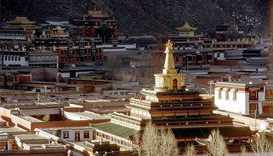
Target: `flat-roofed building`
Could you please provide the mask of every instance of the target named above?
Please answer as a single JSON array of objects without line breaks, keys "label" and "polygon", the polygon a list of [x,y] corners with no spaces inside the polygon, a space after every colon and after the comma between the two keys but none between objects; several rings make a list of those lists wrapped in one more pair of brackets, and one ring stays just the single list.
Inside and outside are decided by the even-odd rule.
[{"label": "flat-roofed building", "polygon": [[0,40],[3,41],[15,41],[13,40],[20,41],[27,41],[27,34],[25,30],[21,29],[15,29],[17,30],[12,29],[2,28],[0,31]]},{"label": "flat-roofed building", "polygon": [[[68,105],[56,103],[51,103],[47,102],[49,103],[31,103],[23,105],[14,105],[12,106],[0,107],[0,111],[1,117],[2,120],[7,122],[7,124],[16,126],[29,131],[33,131],[36,128],[46,128],[69,127],[75,127],[88,126],[93,123],[95,124],[109,122],[109,119],[105,118],[85,118],[81,120],[74,120],[71,118],[67,118],[68,114],[64,115],[66,111],[71,110]],[[73,116],[70,113],[70,117]]]},{"label": "flat-roofed building", "polygon": [[25,67],[29,66],[28,52],[23,50],[14,50],[0,49],[0,54],[1,66],[10,66]]},{"label": "flat-roofed building", "polygon": [[33,68],[56,68],[57,66],[57,57],[58,57],[56,53],[49,51],[45,51],[41,50],[43,51],[37,51],[29,53],[29,65]]},{"label": "flat-roofed building", "polygon": [[105,124],[93,125],[92,127],[96,128],[95,129],[96,138],[97,140],[110,141],[110,142],[118,145],[128,150],[132,150],[135,146],[133,142],[134,138],[134,136],[138,134],[138,131],[134,129],[130,128],[129,128],[125,125],[123,126],[118,124],[112,123],[107,123]]},{"label": "flat-roofed building", "polygon": [[[53,156],[62,156],[66,155],[67,152],[64,145],[57,143],[47,138],[36,134],[29,133],[27,134],[23,134],[15,135],[15,140],[18,147],[18,151],[27,151],[39,153],[45,153],[49,151],[50,151],[49,154]],[[53,152],[55,153],[50,153]]]},{"label": "flat-roofed building", "polygon": [[215,105],[218,109],[239,114],[246,115],[254,116],[263,114],[263,102],[265,99],[265,95],[264,84],[260,83],[256,83],[256,84],[251,82],[247,83],[248,82],[217,82],[215,84],[214,99]]},{"label": "flat-roofed building", "polygon": [[95,129],[90,126],[83,126],[81,127],[65,127],[53,128],[49,128],[41,129],[41,131],[39,131],[39,134],[43,136],[48,137],[46,133],[42,133],[44,132],[42,131],[47,132],[58,137],[63,140],[65,140],[71,142],[82,142],[90,140],[94,140],[95,138]]},{"label": "flat-roofed building", "polygon": [[39,135],[34,134],[27,131],[18,127],[6,127],[4,128],[0,128],[0,155],[7,156],[37,156],[35,155],[44,156],[65,156],[66,154],[66,150],[64,145],[58,144],[58,143]]},{"label": "flat-roofed building", "polygon": [[28,133],[27,131],[18,127],[3,127],[5,128],[0,128],[0,150],[3,151],[7,151],[16,150],[18,149],[17,144],[16,144],[14,135],[16,135]]}]

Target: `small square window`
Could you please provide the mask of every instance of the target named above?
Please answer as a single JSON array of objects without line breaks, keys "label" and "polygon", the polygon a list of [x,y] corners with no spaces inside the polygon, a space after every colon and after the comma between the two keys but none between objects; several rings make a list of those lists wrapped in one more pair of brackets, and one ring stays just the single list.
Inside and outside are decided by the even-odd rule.
[{"label": "small square window", "polygon": [[64,139],[69,138],[69,132],[67,131],[63,131],[63,137]]},{"label": "small square window", "polygon": [[84,138],[87,139],[89,138],[89,131],[84,131]]}]

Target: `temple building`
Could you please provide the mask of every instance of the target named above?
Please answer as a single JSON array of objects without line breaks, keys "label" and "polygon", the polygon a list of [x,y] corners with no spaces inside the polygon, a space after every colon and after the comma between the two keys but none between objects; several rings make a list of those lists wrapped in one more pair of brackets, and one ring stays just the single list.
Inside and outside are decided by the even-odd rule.
[{"label": "temple building", "polygon": [[164,43],[168,39],[173,41],[174,43],[174,49],[177,50],[183,50],[183,51],[187,50],[208,51],[208,50],[212,51],[216,53],[218,52],[222,52],[227,50],[240,49],[253,48],[254,46],[257,42],[257,37],[254,35],[246,33],[240,30],[239,29],[239,28],[227,25],[220,25],[216,26],[215,31],[211,33],[205,34],[198,34],[196,33],[197,29],[189,24],[188,22],[184,22],[186,23],[182,26],[176,28],[176,33],[174,34],[170,34],[166,37],[162,39]]},{"label": "temple building", "polygon": [[31,22],[28,18],[24,17],[17,17],[13,20],[6,23],[8,23],[8,27],[17,29],[18,28],[22,28],[26,30],[28,29],[32,30],[35,29],[36,25],[35,25],[36,23],[32,21]]},{"label": "temple building", "polygon": [[65,33],[65,29],[59,26],[58,26],[54,28],[53,27],[50,31],[49,29],[49,36],[52,37],[61,37],[59,38],[64,37],[69,37],[69,35],[66,31]]},{"label": "temple building", "polygon": [[62,68],[66,65],[70,65],[75,64],[73,65],[88,64],[92,64],[99,65],[103,63],[103,55],[101,49],[96,48],[94,44],[87,41],[74,41],[73,43],[73,47],[62,48],[58,48],[57,51],[56,51],[59,58],[58,62],[61,68]]},{"label": "temple building", "polygon": [[25,47],[30,45],[35,33],[38,28],[38,27],[35,22],[29,20],[25,17],[16,17],[14,20],[7,22],[7,25],[4,25],[0,30],[0,49],[4,49],[2,48],[8,49],[13,48],[11,49],[25,48]]},{"label": "temple building", "polygon": [[175,28],[177,29],[178,32],[179,30],[179,35],[182,36],[194,36],[195,34],[195,30],[196,32],[197,28],[192,27],[187,21],[183,26]]},{"label": "temple building", "polygon": [[[7,26],[3,29],[10,32],[8,34],[14,33],[18,33],[20,36],[22,33],[26,35],[26,39],[29,40],[31,40],[33,37],[35,32],[38,28],[38,27],[34,21],[30,21],[28,18],[24,17],[16,17],[14,20],[7,22]],[[15,39],[17,39],[16,37],[15,35]]]},{"label": "temple building", "polygon": [[75,25],[75,32],[79,32],[74,34],[76,36],[80,34],[85,37],[89,37],[98,38],[104,43],[111,43],[112,40],[116,39],[116,37],[118,26],[117,22],[115,18],[109,14],[109,12],[100,8],[95,4],[94,3],[90,5],[93,6],[88,12],[88,13],[79,18],[75,18],[70,21],[70,22],[74,27]]},{"label": "temple building", "polygon": [[45,27],[37,33],[33,41],[34,46],[40,49],[44,50],[48,50],[56,52],[57,50],[62,48],[66,48],[73,42],[69,37],[70,34],[65,30],[65,28],[58,26],[57,27],[53,26],[49,26]]},{"label": "temple building", "polygon": [[[126,139],[132,139],[132,135],[142,131],[146,123],[150,121],[158,128],[171,128],[178,142],[179,148],[183,151],[184,147],[189,143],[194,143],[201,153],[204,146],[200,145],[196,139],[207,139],[210,133],[214,129],[219,129],[221,134],[225,137],[230,151],[240,151],[240,145],[245,145],[250,139],[253,134],[248,128],[236,127],[233,126],[232,119],[224,116],[213,114],[214,107],[212,99],[210,96],[201,94],[197,91],[188,89],[185,85],[185,76],[177,72],[175,66],[173,53],[174,49],[172,44],[169,40],[165,51],[166,56],[163,71],[159,74],[155,74],[155,85],[153,89],[142,89],[138,98],[132,98],[128,107],[130,110],[130,114],[113,113],[111,117],[111,123],[98,126],[96,128],[103,132],[102,139],[109,141],[116,142],[113,138],[117,135],[122,135],[126,134]],[[108,130],[114,128],[120,130],[117,134],[113,134]],[[121,132],[124,127],[125,133]],[[123,141],[126,145],[128,145],[128,142]],[[235,143],[238,146],[234,148]]]},{"label": "temple building", "polygon": [[240,28],[228,25],[217,25],[214,33],[209,34],[209,39],[206,39],[206,40],[203,45],[203,48],[206,49],[211,49],[216,52],[227,51],[225,50],[244,49],[251,48],[255,47],[256,44],[258,40],[257,41],[257,36],[248,33],[240,30]]},{"label": "temple building", "polygon": [[[193,27],[187,22],[184,22],[186,23],[182,26],[176,28],[177,33],[175,34],[171,34],[167,36],[167,39],[172,40],[174,43],[174,45],[175,49],[179,50],[194,49],[202,47],[202,46],[204,42],[205,37],[204,36],[200,34],[196,34],[196,32],[197,28]],[[166,39],[163,39],[164,43],[166,40]]]}]

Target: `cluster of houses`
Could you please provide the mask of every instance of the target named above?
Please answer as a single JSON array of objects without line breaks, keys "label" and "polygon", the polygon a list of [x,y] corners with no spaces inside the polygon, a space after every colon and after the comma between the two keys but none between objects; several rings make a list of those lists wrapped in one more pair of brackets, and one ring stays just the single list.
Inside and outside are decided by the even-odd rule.
[{"label": "cluster of houses", "polygon": [[[42,102],[38,99],[35,101],[27,100],[24,102],[20,101],[4,101],[8,98],[17,96],[19,100],[20,94],[24,99],[23,93],[16,94],[9,92],[4,99],[1,98],[0,117],[1,121],[0,136],[0,154],[8,155],[46,155],[71,155],[75,156],[112,155],[121,155],[128,156],[137,154],[136,150],[139,145],[135,136],[142,134],[146,124],[151,122],[158,128],[168,128],[172,130],[177,141],[180,152],[183,153],[184,149],[187,144],[194,144],[199,153],[206,153],[204,142],[208,139],[209,135],[213,129],[218,129],[227,143],[228,150],[232,152],[241,152],[241,147],[251,147],[251,142],[258,131],[266,131],[270,134],[272,130],[272,124],[270,118],[273,110],[272,103],[273,96],[272,92],[265,83],[251,82],[242,82],[236,81],[218,82],[214,84],[214,96],[206,94],[199,90],[187,87],[185,73],[178,73],[175,67],[174,47],[172,43],[168,42],[165,52],[165,56],[164,66],[160,74],[155,74],[154,88],[144,88],[138,93],[131,95],[132,98],[124,97],[125,91],[115,92],[103,92],[104,96],[93,94],[94,98],[88,100],[89,96],[84,97],[69,93],[61,96],[71,99],[66,101],[62,99],[57,102],[52,102],[46,101]],[[117,98],[111,100],[111,96]],[[49,94],[46,96],[53,96]]]}]

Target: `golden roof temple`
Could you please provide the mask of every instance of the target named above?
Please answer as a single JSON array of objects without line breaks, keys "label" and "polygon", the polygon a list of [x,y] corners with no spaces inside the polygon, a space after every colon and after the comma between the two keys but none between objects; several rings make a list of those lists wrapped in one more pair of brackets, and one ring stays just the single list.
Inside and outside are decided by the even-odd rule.
[{"label": "golden roof temple", "polygon": [[9,28],[19,28],[30,29],[34,29],[36,26],[36,22],[32,21],[31,21],[26,17],[16,17],[14,20],[7,22]]},{"label": "golden roof temple", "polygon": [[176,29],[179,33],[180,36],[194,36],[195,34],[195,30],[196,32],[197,28],[193,27],[187,22],[184,22],[186,23],[182,26],[176,28]]},{"label": "golden roof temple", "polygon": [[183,32],[188,31],[195,31],[198,29],[194,27],[192,27],[188,22],[184,22],[186,23],[182,26],[176,28],[176,30]]}]

